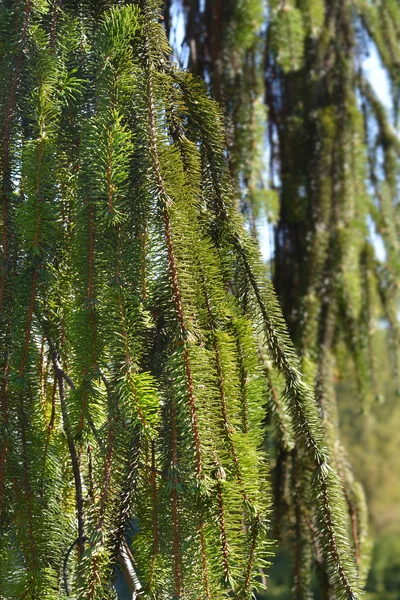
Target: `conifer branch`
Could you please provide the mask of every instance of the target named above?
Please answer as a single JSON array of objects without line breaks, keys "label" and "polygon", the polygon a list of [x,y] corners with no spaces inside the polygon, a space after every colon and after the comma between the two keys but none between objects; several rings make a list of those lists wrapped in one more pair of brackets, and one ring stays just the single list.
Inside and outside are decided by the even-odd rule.
[{"label": "conifer branch", "polygon": [[250,551],[246,570],[244,586],[243,591],[245,598],[248,598],[252,592],[252,573],[254,565],[256,549],[257,547],[257,541],[262,524],[261,522],[261,518],[258,514],[255,520],[250,529],[251,543]]},{"label": "conifer branch", "polygon": [[65,397],[64,382],[66,376],[59,364],[58,355],[56,350],[47,337],[49,343],[52,361],[58,384],[59,397],[61,408],[64,429],[68,445],[74,478],[78,529],[78,545],[81,556],[84,550],[84,505],[80,467],[78,456],[71,429],[69,415]]},{"label": "conifer branch", "polygon": [[211,600],[210,584],[209,577],[209,569],[207,560],[206,543],[204,529],[204,523],[201,523],[200,528],[200,539],[201,549],[202,567],[204,578],[205,589],[206,599]]},{"label": "conifer branch", "polygon": [[159,553],[159,527],[158,518],[157,495],[157,482],[156,478],[155,455],[155,442],[153,439],[151,442],[151,475],[152,501],[152,517],[153,539],[154,546],[153,549],[153,553],[150,570],[149,581],[149,589],[152,590],[152,585],[155,562],[157,557]]},{"label": "conifer branch", "polygon": [[[309,595],[312,550],[316,555],[323,593],[341,600],[357,600],[365,545],[363,506],[340,451],[331,442],[335,406],[330,392],[336,339],[351,327],[346,353],[360,356],[359,369],[373,352],[359,323],[372,320],[375,282],[395,327],[395,307],[389,295],[396,269],[393,251],[381,269],[372,260],[361,283],[362,261],[357,261],[357,287],[371,286],[371,295],[360,308],[346,279],[351,246],[346,237],[370,212],[379,230],[391,223],[357,200],[365,194],[362,135],[356,102],[348,106],[354,70],[340,46],[350,50],[353,22],[346,7],[337,2],[316,25],[308,7],[273,8],[274,31],[265,32],[263,2],[232,2],[232,14],[217,7],[218,19],[228,34],[221,39],[206,19],[216,11],[207,6],[191,45],[201,54],[202,42],[220,62],[191,60],[216,86],[225,114],[208,98],[203,85],[168,61],[170,51],[160,22],[161,0],[143,0],[139,3],[63,3],[56,1],[23,3],[26,40],[13,50],[8,32],[0,32],[1,46],[8,49],[3,64],[11,89],[0,97],[6,134],[2,166],[3,233],[0,302],[5,334],[1,334],[1,379],[0,513],[7,516],[2,528],[0,595],[7,600],[24,594],[56,600],[61,563],[67,594],[70,575],[75,597],[95,600],[110,593],[117,562],[134,597],[192,597],[220,600],[227,595],[248,600],[262,584],[259,577],[269,563],[268,520],[270,502],[263,428],[266,422],[276,450],[274,503],[280,528],[297,520],[296,596]],[[268,210],[263,169],[264,35],[270,36],[267,74],[275,76],[281,97],[311,66],[302,62],[306,40],[315,50],[311,100],[287,102],[288,115],[281,110],[274,85],[268,90],[273,134],[270,164],[288,172],[295,192],[288,202],[287,182],[282,180],[282,194],[273,191],[281,221],[294,206],[302,220],[298,235],[310,234],[310,244],[294,244],[290,252],[305,251],[305,296],[293,294],[285,314],[303,360],[302,371],[272,285],[235,205],[247,206],[253,236],[261,204]],[[382,192],[374,157],[369,177],[386,208],[394,206],[393,158],[398,151],[373,99],[361,90],[367,109],[390,146],[383,150],[387,197]],[[321,150],[294,182],[286,154],[294,135]],[[74,479],[75,507],[65,481],[71,464]],[[15,463],[15,505],[6,479]],[[332,211],[336,211],[334,238],[325,235]],[[383,243],[392,245],[400,226],[396,221]],[[327,48],[315,32],[329,25]],[[336,305],[328,329],[326,302]],[[352,549],[346,529],[348,511],[354,539]],[[327,245],[335,241],[332,265],[327,259]],[[193,3],[189,20],[193,26],[199,13]],[[333,270],[338,267],[330,288],[323,281]],[[1,8],[11,24],[15,8]],[[19,193],[18,203],[10,202],[13,186]],[[346,92],[344,101],[328,76]],[[309,134],[307,118],[313,113],[313,131]],[[393,65],[393,46],[387,54],[387,64]],[[331,45],[333,31],[343,43]],[[3,573],[15,569],[17,582]],[[340,130],[340,150],[333,145]],[[131,549],[124,535],[132,531]],[[353,549],[360,567],[353,568]]]},{"label": "conifer branch", "polygon": [[2,185],[1,196],[2,194],[2,221],[3,225],[2,240],[2,271],[0,283],[0,311],[2,310],[4,293],[6,284],[8,263],[8,236],[9,202],[9,194],[11,185],[10,176],[10,144],[12,120],[14,115],[16,102],[16,96],[20,80],[25,47],[27,39],[29,23],[31,14],[32,0],[26,0],[24,14],[20,45],[20,49],[17,55],[11,83],[3,130],[2,141],[2,159],[1,163]]},{"label": "conifer branch", "polygon": [[176,402],[174,398],[172,402],[171,429],[171,439],[172,453],[171,462],[173,478],[172,485],[172,511],[173,533],[174,572],[174,577],[175,593],[179,596],[181,592],[181,559],[179,535],[179,523],[178,516],[179,506],[177,490],[178,479],[177,478],[178,463],[177,456],[177,434],[176,411]]},{"label": "conifer branch", "polygon": [[83,555],[84,545],[84,505],[82,483],[78,454],[75,445],[71,428],[67,404],[65,396],[64,382],[65,380],[72,390],[76,389],[72,380],[65,372],[61,366],[57,349],[50,336],[50,329],[49,324],[37,313],[37,317],[40,323],[49,346],[51,360],[53,365],[55,380],[57,383],[64,430],[67,441],[71,462],[74,479],[76,507],[78,526],[78,537],[76,542],[78,545],[80,554]]},{"label": "conifer branch", "polygon": [[230,582],[229,552],[228,542],[226,528],[225,519],[226,521],[224,503],[221,482],[218,477],[216,486],[217,490],[218,503],[219,517],[219,523],[221,534],[222,557],[223,565],[223,569],[226,582]]},{"label": "conifer branch", "polygon": [[[265,291],[260,288],[261,268],[255,273],[253,260],[247,247],[236,229],[235,216],[229,210],[224,198],[223,183],[226,178],[226,168],[222,158],[220,165],[220,174],[210,146],[205,143],[206,151],[209,157],[215,192],[218,200],[216,209],[218,217],[224,221],[232,244],[238,257],[242,263],[263,320],[270,353],[277,368],[284,373],[287,382],[286,395],[292,417],[296,437],[304,443],[304,447],[313,462],[318,475],[316,481],[320,487],[321,494],[317,496],[326,523],[321,522],[321,534],[326,537],[326,542],[329,552],[339,560],[330,571],[332,576],[349,599],[357,598],[357,592],[354,592],[342,561],[349,567],[349,574],[353,569],[349,549],[344,546],[342,555],[338,549],[337,535],[341,538],[342,534],[337,532],[333,523],[332,506],[328,498],[338,484],[333,475],[330,479],[328,491],[328,473],[330,469],[326,450],[321,443],[322,431],[314,399],[311,392],[303,382],[299,371],[298,362],[288,337],[274,293],[267,282]],[[191,102],[190,92],[186,81],[171,70],[171,74],[182,87],[186,99]],[[205,130],[206,126],[199,113],[196,123],[200,130]],[[341,493],[338,488],[337,493]]]},{"label": "conifer branch", "polygon": [[43,480],[45,470],[51,436],[54,429],[55,424],[56,410],[56,404],[57,382],[57,378],[55,374],[52,390],[51,403],[51,413],[49,422],[47,428],[47,435],[44,449],[43,458],[43,467],[42,471],[43,473],[42,478]]},{"label": "conifer branch", "polygon": [[153,66],[150,55],[149,46],[149,41],[146,39],[147,65],[147,88],[149,132],[150,145],[154,168],[155,179],[161,204],[162,215],[167,246],[168,258],[171,279],[176,313],[181,332],[183,343],[183,357],[185,369],[189,404],[190,405],[196,463],[197,477],[202,478],[202,461],[200,449],[200,440],[196,402],[194,394],[193,381],[189,351],[187,341],[187,329],[184,316],[176,262],[172,229],[170,217],[168,212],[172,202],[166,191],[162,175],[157,142],[157,135],[155,105],[155,101],[153,87]]},{"label": "conifer branch", "polygon": [[212,341],[215,357],[216,368],[217,372],[219,389],[221,404],[221,413],[223,425],[224,436],[226,436],[230,449],[235,467],[237,478],[242,490],[244,501],[250,501],[244,488],[242,474],[236,449],[232,439],[232,434],[234,430],[229,420],[225,390],[224,374],[223,370],[220,350],[214,326],[214,318],[210,298],[204,281],[203,285],[206,305],[212,334]]},{"label": "conifer branch", "polygon": [[78,537],[72,542],[68,548],[64,558],[63,565],[63,580],[65,592],[68,597],[70,594],[67,570],[68,572],[68,561],[71,553],[76,545],[84,544],[87,540],[87,538],[83,538]]},{"label": "conifer branch", "polygon": [[27,447],[26,424],[26,416],[24,408],[24,404],[22,395],[20,395],[18,410],[19,424],[21,431],[22,452],[23,470],[23,484],[26,507],[26,516],[29,541],[29,548],[25,548],[25,558],[35,571],[39,566],[35,537],[34,532],[32,508],[32,499],[33,497],[30,482],[28,452]]},{"label": "conifer branch", "polygon": [[236,344],[239,361],[240,374],[240,378],[242,405],[242,425],[244,433],[249,433],[248,412],[248,400],[246,390],[246,380],[247,376],[245,367],[244,360],[243,350],[241,346],[239,337],[240,336],[236,335]]},{"label": "conifer branch", "polygon": [[0,521],[2,515],[4,490],[5,476],[6,460],[8,445],[8,421],[9,417],[7,396],[9,375],[8,355],[5,358],[5,363],[4,373],[1,384],[1,426],[3,431],[0,455]]}]

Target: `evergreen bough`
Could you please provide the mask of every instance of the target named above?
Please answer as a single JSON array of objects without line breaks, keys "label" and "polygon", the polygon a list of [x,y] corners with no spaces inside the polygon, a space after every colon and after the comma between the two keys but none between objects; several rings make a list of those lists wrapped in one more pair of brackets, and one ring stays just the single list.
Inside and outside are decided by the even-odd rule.
[{"label": "evergreen bough", "polygon": [[239,213],[226,154],[222,119],[217,105],[207,97],[203,84],[167,60],[171,51],[159,20],[161,3],[151,0],[139,3],[30,1],[1,3],[1,94],[0,103],[2,135],[1,185],[2,217],[0,300],[1,312],[0,597],[39,600],[72,596],[81,599],[115,598],[115,568],[120,568],[133,594],[141,598],[251,598],[264,579],[272,549],[269,521],[271,498],[264,442],[265,412],[273,397],[273,415],[282,444],[308,472],[304,493],[315,510],[310,527],[316,533],[336,599],[358,599],[359,583],[349,536],[343,488],[332,459],[314,393],[304,379],[271,284],[255,244],[248,235]]},{"label": "evergreen bough", "polygon": [[[381,403],[384,384],[376,370],[377,361],[374,330],[384,322],[389,338],[388,352],[397,388],[399,379],[398,273],[399,260],[398,185],[399,144],[398,135],[400,12],[396,1],[290,0],[211,0],[186,2],[166,2],[165,13],[176,55],[183,60],[188,56],[189,69],[204,79],[209,90],[222,108],[229,169],[236,199],[252,237],[258,240],[259,216],[266,216],[273,241],[270,261],[274,285],[290,335],[300,359],[300,370],[316,401],[323,430],[316,436],[290,407],[299,387],[276,375],[273,366],[274,351],[265,352],[265,341],[276,351],[280,345],[271,336],[271,321],[258,339],[258,348],[269,390],[268,401],[274,534],[294,558],[294,597],[307,599],[317,586],[324,598],[337,598],[327,558],[315,519],[319,520],[310,459],[319,462],[319,438],[326,445],[343,488],[353,553],[361,585],[365,582],[369,567],[370,547],[363,489],[355,480],[340,438],[335,384],[345,371],[355,380],[354,401],[365,415],[375,399]],[[271,300],[263,300],[262,275],[233,243],[243,262],[237,271],[240,302],[252,319],[269,321]],[[377,57],[390,87],[386,106],[368,74],[365,60],[371,52]],[[174,21],[168,15],[178,4],[184,7],[183,51],[176,47]],[[291,381],[291,368],[279,354],[275,357]],[[305,420],[319,419],[312,408]],[[312,451],[296,441],[301,437]]]}]

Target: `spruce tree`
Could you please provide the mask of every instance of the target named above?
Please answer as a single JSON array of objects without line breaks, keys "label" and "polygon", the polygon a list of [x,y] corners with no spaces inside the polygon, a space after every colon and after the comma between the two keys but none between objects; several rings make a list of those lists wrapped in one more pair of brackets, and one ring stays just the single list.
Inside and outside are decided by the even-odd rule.
[{"label": "spruce tree", "polygon": [[[255,217],[249,234],[239,209],[246,186],[246,213],[254,209],[262,194],[261,126],[266,115],[258,96],[262,85],[258,25],[263,36],[263,4],[238,2],[230,13],[225,48],[240,48],[237,63],[252,85],[224,70],[217,43],[207,68],[225,112],[208,96],[204,83],[174,64],[160,16],[163,6],[156,0],[133,2],[24,0],[0,4],[1,40],[1,248],[0,301],[1,311],[0,596],[5,599],[115,598],[114,579],[120,569],[134,598],[248,599],[263,585],[273,547],[270,513],[288,503],[295,518],[296,596],[308,597],[308,559],[314,542],[330,598],[357,600],[364,579],[360,563],[359,520],[354,528],[355,487],[336,444],[334,402],[329,385],[332,348],[326,343],[320,357],[312,329],[308,346],[301,347],[289,317],[290,332],[302,353],[300,362],[292,343],[275,293],[257,247]],[[336,287],[337,324],[347,322],[348,348],[356,355],[365,349],[352,335],[356,325],[346,299],[344,246],[336,229],[335,266],[343,264]],[[278,62],[282,80],[303,67],[302,38],[297,31],[293,53]],[[270,489],[265,437],[265,419],[268,441],[275,440],[274,489]],[[363,248],[363,282],[372,282],[373,255]],[[372,105],[390,135],[390,126],[371,89],[364,83]],[[236,102],[236,93],[249,94],[251,111]],[[274,24],[274,53],[285,27]],[[292,22],[299,24],[303,13],[297,8]],[[392,298],[381,281],[381,297]],[[370,318],[366,303],[361,318]],[[384,155],[390,163],[394,146]]]},{"label": "spruce tree", "polygon": [[[257,221],[265,213],[274,229],[274,251],[271,262],[274,284],[289,332],[298,353],[305,380],[314,391],[327,445],[342,483],[354,555],[361,583],[367,576],[370,550],[364,494],[351,469],[339,435],[335,386],[338,370],[344,361],[351,362],[358,392],[354,400],[365,414],[374,400],[382,400],[383,385],[375,369],[374,326],[380,320],[387,324],[391,340],[388,350],[394,379],[398,381],[399,358],[398,295],[398,161],[399,145],[396,127],[398,112],[398,55],[400,39],[400,12],[396,2],[384,1],[375,3],[314,0],[252,1],[181,2],[185,8],[185,37],[191,69],[207,81],[210,91],[223,108],[229,164],[237,200],[253,237],[258,238]],[[309,598],[312,565],[315,561],[322,598],[337,598],[330,582],[318,532],[314,527],[315,509],[309,460],[300,446],[292,444],[291,430],[280,402],[281,383],[269,372],[268,356],[264,363],[270,390],[271,433],[275,431],[275,447],[272,452],[275,537],[291,549],[294,560],[295,598]],[[387,109],[368,78],[363,61],[371,51],[377,54],[391,87],[392,110]],[[377,241],[384,252],[377,256]]]}]

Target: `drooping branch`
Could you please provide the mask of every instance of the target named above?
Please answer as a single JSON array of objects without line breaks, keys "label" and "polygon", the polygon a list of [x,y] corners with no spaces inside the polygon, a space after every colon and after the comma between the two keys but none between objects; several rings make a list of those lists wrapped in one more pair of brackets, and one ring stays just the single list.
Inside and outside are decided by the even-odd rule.
[{"label": "drooping branch", "polygon": [[66,374],[61,365],[58,352],[56,347],[50,336],[50,325],[37,313],[37,317],[40,323],[47,341],[53,366],[55,377],[57,381],[64,431],[67,441],[74,479],[76,508],[78,527],[78,540],[77,542],[80,554],[83,555],[85,534],[84,529],[84,504],[82,482],[82,477],[79,462],[78,455],[73,437],[65,394],[64,382],[65,380],[71,389],[75,391],[75,386],[70,377]]},{"label": "drooping branch", "polygon": [[59,363],[57,351],[54,347],[51,351],[51,357],[58,384],[59,397],[63,421],[64,430],[66,437],[69,450],[73,473],[75,486],[76,505],[78,525],[78,545],[81,556],[84,550],[84,505],[81,474],[78,456],[71,429],[67,405],[65,396],[64,381],[67,378]]}]

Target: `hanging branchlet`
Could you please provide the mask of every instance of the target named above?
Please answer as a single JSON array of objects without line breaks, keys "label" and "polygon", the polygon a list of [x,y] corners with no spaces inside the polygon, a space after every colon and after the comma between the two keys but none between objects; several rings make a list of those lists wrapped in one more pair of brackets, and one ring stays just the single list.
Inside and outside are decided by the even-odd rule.
[{"label": "hanging branchlet", "polygon": [[[165,600],[171,598],[250,599],[259,588],[270,557],[269,518],[272,502],[264,444],[265,405],[269,407],[288,461],[286,477],[295,476],[295,493],[290,496],[297,510],[296,530],[316,542],[337,599],[358,599],[358,583],[347,533],[343,492],[311,385],[311,368],[304,377],[272,286],[237,209],[235,189],[256,218],[262,188],[262,82],[258,68],[261,40],[251,32],[254,19],[261,28],[263,14],[258,1],[242,11],[247,21],[228,41],[232,49],[242,39],[245,50],[237,55],[238,67],[218,84],[227,107],[232,100],[240,125],[228,130],[228,158],[221,114],[199,81],[168,62],[170,51],[160,20],[161,2],[148,0],[138,4],[102,3],[32,3],[33,19],[24,53],[28,67],[18,75],[22,102],[13,102],[13,132],[5,141],[18,149],[7,154],[19,197],[11,193],[18,229],[15,241],[12,286],[14,309],[3,314],[13,340],[6,362],[10,407],[3,405],[3,422],[13,426],[9,468],[16,467],[16,481],[4,484],[5,540],[1,542],[0,595],[5,598],[55,598],[59,596],[58,577],[60,570],[75,597],[96,600],[112,597],[115,573],[122,574],[133,594]],[[300,69],[302,58],[294,55],[302,40],[298,34],[289,55],[280,57],[282,69]],[[285,32],[299,21],[298,8],[277,18],[276,31]],[[308,585],[308,566],[298,575],[299,598]],[[43,399],[56,377],[58,396]],[[306,522],[313,507],[313,534]],[[294,447],[297,463],[288,465]],[[310,23],[314,35],[322,24]],[[240,70],[243,59],[251,74]],[[235,95],[235,81],[240,83],[240,95]],[[307,554],[299,547],[298,561]],[[10,572],[19,576],[11,583]]]},{"label": "hanging branchlet", "polygon": [[[275,286],[292,339],[300,357],[305,383],[316,392],[319,412],[324,416],[323,434],[332,461],[340,471],[345,468],[334,448],[340,446],[336,417],[335,381],[342,370],[343,341],[356,381],[363,412],[373,409],[370,396],[380,397],[383,385],[374,369],[374,323],[383,317],[388,323],[394,375],[398,381],[398,327],[395,307],[398,303],[398,139],[393,124],[398,117],[399,94],[398,57],[400,12],[394,1],[375,5],[360,0],[351,6],[339,1],[277,2],[270,0],[266,17],[257,11],[258,2],[231,2],[228,11],[219,3],[191,4],[186,8],[186,39],[190,67],[206,81],[208,89],[220,105],[227,131],[229,175],[219,170],[225,158],[216,148],[222,146],[219,129],[210,123],[211,103],[200,103],[190,89],[190,74],[172,73],[190,106],[191,138],[202,147],[203,198],[214,217],[207,216],[210,235],[223,252],[230,237],[229,252],[236,248],[237,256],[243,256],[243,240],[235,241],[235,227],[230,227],[232,220],[229,177],[233,180],[235,202],[239,197],[245,221],[253,236],[257,229],[257,203],[253,204],[255,180],[256,196],[263,196],[263,182],[257,179],[256,157],[260,142],[254,147],[254,123],[269,131],[269,147],[263,157],[264,175],[268,152],[272,194],[265,194],[265,210],[275,203],[274,255],[271,260]],[[365,72],[364,57],[377,50],[390,84],[393,113],[383,104]],[[239,288],[244,307],[255,291],[248,276],[243,275],[241,267],[249,273],[256,266],[243,259],[240,267],[224,262],[227,283],[235,294]],[[259,92],[264,93],[269,117],[261,115],[255,121],[253,107]],[[264,300],[263,318],[269,331],[275,328],[270,307]],[[275,356],[281,367],[286,349],[281,346]],[[245,36],[249,14],[253,19],[252,34]],[[351,484],[347,480],[346,499],[351,496]],[[275,429],[281,427],[283,420],[274,420]],[[270,332],[267,342],[276,345]],[[242,106],[249,121],[242,118]],[[366,255],[371,267],[364,267]],[[262,294],[256,293],[258,305]]]}]

